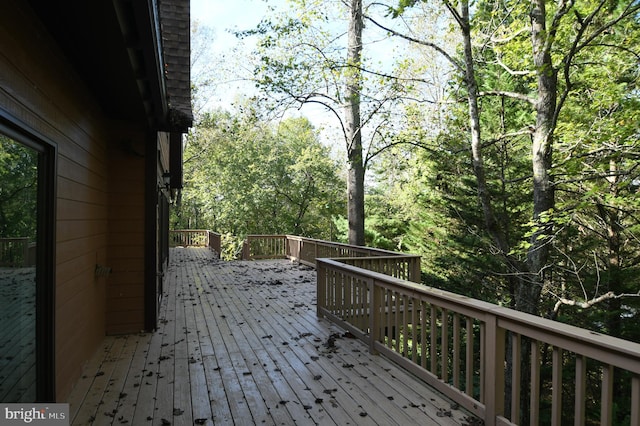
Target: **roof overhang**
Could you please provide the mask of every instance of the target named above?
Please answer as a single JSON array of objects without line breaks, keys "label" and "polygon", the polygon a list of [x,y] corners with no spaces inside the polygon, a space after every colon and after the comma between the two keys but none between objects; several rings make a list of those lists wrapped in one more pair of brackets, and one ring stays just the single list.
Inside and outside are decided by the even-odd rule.
[{"label": "roof overhang", "polygon": [[187,125],[176,126],[172,118],[167,94],[160,17],[156,0],[69,0],[58,2],[47,0],[29,0],[34,10],[77,72],[79,77],[89,89],[109,117],[119,120],[146,122],[151,129],[167,131],[187,132]]}]

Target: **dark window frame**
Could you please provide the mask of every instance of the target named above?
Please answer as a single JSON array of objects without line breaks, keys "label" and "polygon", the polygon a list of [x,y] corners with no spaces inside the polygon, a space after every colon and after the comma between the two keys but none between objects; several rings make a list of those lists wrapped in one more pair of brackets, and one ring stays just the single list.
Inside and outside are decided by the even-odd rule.
[{"label": "dark window frame", "polygon": [[56,259],[55,238],[56,218],[57,144],[0,109],[0,132],[18,142],[36,151],[38,156],[37,227],[36,266],[36,371],[37,378],[36,391],[36,402],[55,402],[56,397],[55,384],[55,268]]}]

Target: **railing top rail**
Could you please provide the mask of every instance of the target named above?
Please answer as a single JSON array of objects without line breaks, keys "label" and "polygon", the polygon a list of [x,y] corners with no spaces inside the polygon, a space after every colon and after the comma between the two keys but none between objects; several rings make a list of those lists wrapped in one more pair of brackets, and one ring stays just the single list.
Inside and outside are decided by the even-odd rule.
[{"label": "railing top rail", "polygon": [[359,277],[369,278],[375,280],[377,284],[387,288],[400,290],[414,296],[426,296],[435,304],[482,320],[490,315],[497,318],[499,325],[505,329],[516,332],[522,335],[604,362],[611,362],[611,358],[602,354],[614,354],[623,359],[630,360],[630,364],[621,364],[620,360],[615,364],[640,375],[640,344],[595,332],[515,310],[420,284],[414,283],[379,273],[355,267],[331,259],[319,258],[317,263],[330,265],[332,269],[338,269]]},{"label": "railing top rail", "polygon": [[335,247],[340,247],[367,253],[377,253],[386,254],[390,256],[397,256],[401,255],[406,256],[418,256],[413,254],[401,253],[382,249],[363,246],[352,245],[343,243],[335,242],[331,242],[310,238],[291,235],[286,235],[287,239],[299,241],[307,241],[315,243],[326,246]]},{"label": "railing top rail", "polygon": [[329,258],[333,260],[337,260],[341,262],[348,261],[376,260],[385,259],[390,259],[407,258],[412,259],[422,257],[419,255],[408,254],[400,253],[395,253],[394,255],[384,256],[378,255],[380,256],[365,256],[349,257]]}]

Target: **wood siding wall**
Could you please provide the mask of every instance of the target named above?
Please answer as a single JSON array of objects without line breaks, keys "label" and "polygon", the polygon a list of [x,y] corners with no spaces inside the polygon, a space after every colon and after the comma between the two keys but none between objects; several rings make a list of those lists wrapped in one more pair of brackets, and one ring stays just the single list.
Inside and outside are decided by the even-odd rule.
[{"label": "wood siding wall", "polygon": [[[58,149],[57,170],[56,274],[54,283],[56,292],[56,396],[58,401],[64,402],[85,363],[95,352],[104,338],[105,330],[110,332],[139,331],[143,325],[143,268],[144,159],[128,148],[144,145],[141,131],[122,130],[128,126],[113,123],[105,117],[74,71],[64,60],[64,56],[24,3],[10,0],[3,3],[0,15],[0,110],[29,133],[55,143]],[[95,273],[96,264],[114,268],[109,277],[97,277]]]},{"label": "wood siding wall", "polygon": [[144,188],[145,169],[144,148],[144,133],[127,133],[125,128],[118,131],[117,141],[109,146],[109,168],[111,172],[109,182],[109,231],[108,238],[109,266],[113,269],[108,280],[107,293],[106,334],[119,334],[144,330],[144,271],[145,267],[144,226],[145,203]]}]

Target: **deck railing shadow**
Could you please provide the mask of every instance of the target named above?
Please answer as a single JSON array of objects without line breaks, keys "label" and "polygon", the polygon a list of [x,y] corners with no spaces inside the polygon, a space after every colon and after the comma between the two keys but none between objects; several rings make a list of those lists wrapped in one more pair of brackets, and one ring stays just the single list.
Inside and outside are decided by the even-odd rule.
[{"label": "deck railing shadow", "polygon": [[597,333],[430,287],[420,283],[420,258],[416,256],[285,235],[251,236],[246,239],[243,255],[244,259],[288,258],[315,267],[317,271],[317,314],[338,324],[365,342],[372,353],[382,354],[395,361],[483,420],[485,425],[544,424],[561,425],[569,419],[576,425],[599,423],[603,425],[622,424],[640,425],[640,344]]}]

